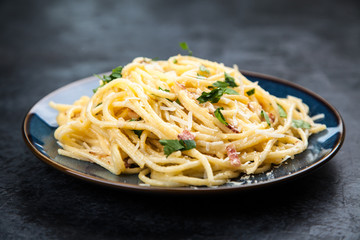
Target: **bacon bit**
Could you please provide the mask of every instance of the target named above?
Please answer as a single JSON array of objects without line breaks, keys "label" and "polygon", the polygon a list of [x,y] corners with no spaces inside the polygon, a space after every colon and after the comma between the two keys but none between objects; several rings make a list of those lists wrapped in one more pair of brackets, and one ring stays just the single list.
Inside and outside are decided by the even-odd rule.
[{"label": "bacon bit", "polygon": [[125,168],[130,168],[131,164],[129,164],[128,160],[130,159],[125,159],[123,160],[124,162]]},{"label": "bacon bit", "polygon": [[275,117],[274,114],[270,113],[268,115],[272,123],[273,122],[275,121]]},{"label": "bacon bit", "polygon": [[194,140],[195,136],[188,131],[189,130],[184,130],[180,135],[179,133],[178,138],[181,140]]},{"label": "bacon bit", "polygon": [[235,167],[237,167],[241,165],[241,162],[237,153],[236,152],[235,146],[232,144],[231,144],[226,147],[227,154],[230,160],[231,165]]},{"label": "bacon bit", "polygon": [[108,157],[109,155],[108,154],[104,154],[96,152],[90,150],[89,153],[96,156],[103,157]]},{"label": "bacon bit", "polygon": [[182,84],[176,81],[175,82],[177,85],[178,86],[182,89],[186,89],[185,85]]},{"label": "bacon bit", "polygon": [[233,125],[229,124],[225,126],[231,130],[231,131],[235,133],[239,133],[239,132]]}]

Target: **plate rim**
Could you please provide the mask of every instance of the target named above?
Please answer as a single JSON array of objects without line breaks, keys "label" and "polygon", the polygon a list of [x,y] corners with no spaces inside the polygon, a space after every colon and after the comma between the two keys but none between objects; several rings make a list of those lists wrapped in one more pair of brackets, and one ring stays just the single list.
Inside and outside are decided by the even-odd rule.
[{"label": "plate rim", "polygon": [[295,88],[310,95],[330,109],[336,117],[340,130],[339,132],[340,136],[331,151],[314,163],[298,171],[275,179],[271,179],[266,181],[243,185],[232,186],[220,188],[218,187],[190,187],[186,188],[166,187],[158,187],[132,184],[103,179],[99,177],[89,175],[70,168],[61,164],[56,162],[41,152],[35,147],[30,139],[30,129],[29,125],[33,110],[38,103],[64,89],[93,79],[95,77],[92,76],[80,79],[65,85],[51,92],[38,100],[27,112],[23,120],[22,127],[22,135],[25,142],[28,147],[34,155],[45,163],[58,170],[66,174],[88,182],[94,183],[98,185],[119,189],[140,192],[169,193],[203,193],[226,192],[242,191],[264,187],[289,181],[312,172],[332,159],[340,149],[344,142],[346,130],[344,121],[338,110],[322,97],[314,92],[300,85],[281,78],[270,75],[244,70],[240,70],[241,73],[246,76],[262,78],[268,80]]}]

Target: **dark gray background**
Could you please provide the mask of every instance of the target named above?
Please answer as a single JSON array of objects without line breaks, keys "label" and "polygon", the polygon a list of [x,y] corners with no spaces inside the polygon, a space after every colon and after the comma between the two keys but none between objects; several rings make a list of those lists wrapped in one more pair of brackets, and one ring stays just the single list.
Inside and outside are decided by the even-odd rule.
[{"label": "dark gray background", "polygon": [[[123,239],[142,238],[235,239],[360,239],[360,178],[359,145],[360,35],[360,1],[288,1],[284,0],[266,1],[69,1],[0,1],[0,110],[1,114],[0,131],[0,239]],[[318,93],[338,109],[344,118],[347,130],[346,140],[341,150],[330,162],[314,173],[292,182],[270,188],[238,194],[199,196],[177,196],[138,194],[104,188],[80,181],[57,171],[38,160],[27,148],[22,139],[21,128],[23,117],[33,104],[48,93],[75,80],[125,64],[138,56],[166,58],[181,52],[178,46],[179,41],[187,41],[196,56],[231,64],[235,63],[242,69],[264,73],[290,80]]]}]

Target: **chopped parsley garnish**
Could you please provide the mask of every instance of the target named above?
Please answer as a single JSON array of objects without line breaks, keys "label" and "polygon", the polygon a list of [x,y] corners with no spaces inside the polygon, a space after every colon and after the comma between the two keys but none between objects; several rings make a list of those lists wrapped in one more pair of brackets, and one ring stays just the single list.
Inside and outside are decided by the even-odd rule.
[{"label": "chopped parsley garnish", "polygon": [[283,107],[279,104],[276,105],[278,105],[278,109],[280,117],[285,118],[287,117],[287,114]]},{"label": "chopped parsley garnish", "polygon": [[224,93],[224,89],[222,88],[217,88],[215,89],[214,89],[209,92],[202,92],[201,96],[198,98],[197,99],[200,103],[204,103],[208,101],[212,103],[217,103],[220,99],[221,97]]},{"label": "chopped parsley garnish", "polygon": [[187,43],[185,42],[180,42],[179,45],[182,49],[188,52],[188,55],[192,56],[193,54],[191,50],[189,48]]},{"label": "chopped parsley garnish", "polygon": [[210,72],[204,65],[200,65],[199,69],[202,74],[206,73],[205,74],[205,75],[209,75],[210,73]]},{"label": "chopped parsley garnish", "polygon": [[175,64],[179,63],[178,62],[177,59],[174,59],[173,62]]},{"label": "chopped parsley garnish", "polygon": [[234,81],[234,77],[233,79],[232,77],[227,75],[225,71],[225,81],[218,81],[213,84],[213,85],[208,87],[209,89],[213,89],[209,92],[202,92],[201,96],[197,99],[200,103],[204,103],[208,101],[212,103],[216,103],[219,101],[223,94],[235,95],[239,95],[239,93],[232,89],[227,87],[235,87],[237,86]]},{"label": "chopped parsley garnish", "polygon": [[180,105],[181,105],[180,101],[178,100],[180,99],[176,99],[175,102]]},{"label": "chopped parsley garnish", "polygon": [[229,86],[230,85],[226,82],[219,81],[215,82],[212,86],[221,88],[225,88]]},{"label": "chopped parsley garnish", "polygon": [[302,120],[292,120],[292,126],[296,128],[310,129],[311,127],[311,125],[309,123]]},{"label": "chopped parsley garnish", "polygon": [[215,117],[222,123],[226,125],[227,126],[229,125],[221,112],[221,110],[225,109],[222,107],[219,108],[217,108],[214,112]]},{"label": "chopped parsley garnish", "polygon": [[116,67],[115,69],[113,69],[111,74],[110,75],[111,80],[118,78],[121,78],[122,77],[122,73],[123,67],[121,66]]},{"label": "chopped parsley garnish", "polygon": [[235,80],[234,78],[225,72],[224,71],[225,78],[225,82],[228,83],[230,87],[236,87],[239,85],[236,85]]},{"label": "chopped parsley garnish", "polygon": [[251,89],[246,92],[248,96],[250,96],[254,94],[255,92],[255,88],[253,88]]},{"label": "chopped parsley garnish", "polygon": [[96,74],[94,75],[97,77],[100,79],[101,79],[101,84],[97,88],[93,89],[93,91],[95,94],[97,90],[101,87],[115,79],[123,77],[122,76],[122,71],[123,67],[121,66],[119,66],[114,69],[113,69],[111,74],[107,76],[105,75],[102,76],[102,77]]},{"label": "chopped parsley garnish", "polygon": [[167,158],[171,153],[178,151],[178,150],[182,151],[189,150],[193,148],[196,148],[196,142],[193,140],[159,140],[160,144],[164,146],[164,152]]},{"label": "chopped parsley garnish", "polygon": [[224,93],[231,95],[239,95],[239,93],[234,90],[230,88],[225,88],[224,91]]},{"label": "chopped parsley garnish", "polygon": [[162,89],[160,86],[158,89],[166,92],[170,92],[170,90],[166,89]]},{"label": "chopped parsley garnish", "polygon": [[264,111],[262,109],[261,113],[261,117],[265,119],[269,127],[271,125],[270,120],[268,114]]},{"label": "chopped parsley garnish", "polygon": [[139,138],[140,138],[143,131],[144,130],[133,130],[133,131],[138,137]]}]

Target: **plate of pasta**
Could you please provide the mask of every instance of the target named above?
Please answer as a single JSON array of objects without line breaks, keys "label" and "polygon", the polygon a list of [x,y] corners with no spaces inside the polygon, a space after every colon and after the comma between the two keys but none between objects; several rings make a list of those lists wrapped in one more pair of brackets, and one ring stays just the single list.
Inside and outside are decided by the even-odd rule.
[{"label": "plate of pasta", "polygon": [[228,67],[223,64],[191,56],[177,55],[161,61],[138,57],[124,67],[120,66],[107,73],[93,76],[73,82],[45,96],[32,107],[24,119],[23,134],[25,141],[34,154],[46,163],[61,171],[84,180],[117,188],[142,191],[179,192],[203,192],[240,190],[263,186],[297,177],[322,165],[334,156],[343,143],[345,132],[343,120],[337,110],[317,94],[289,81],[258,73],[238,70],[238,66]]}]

